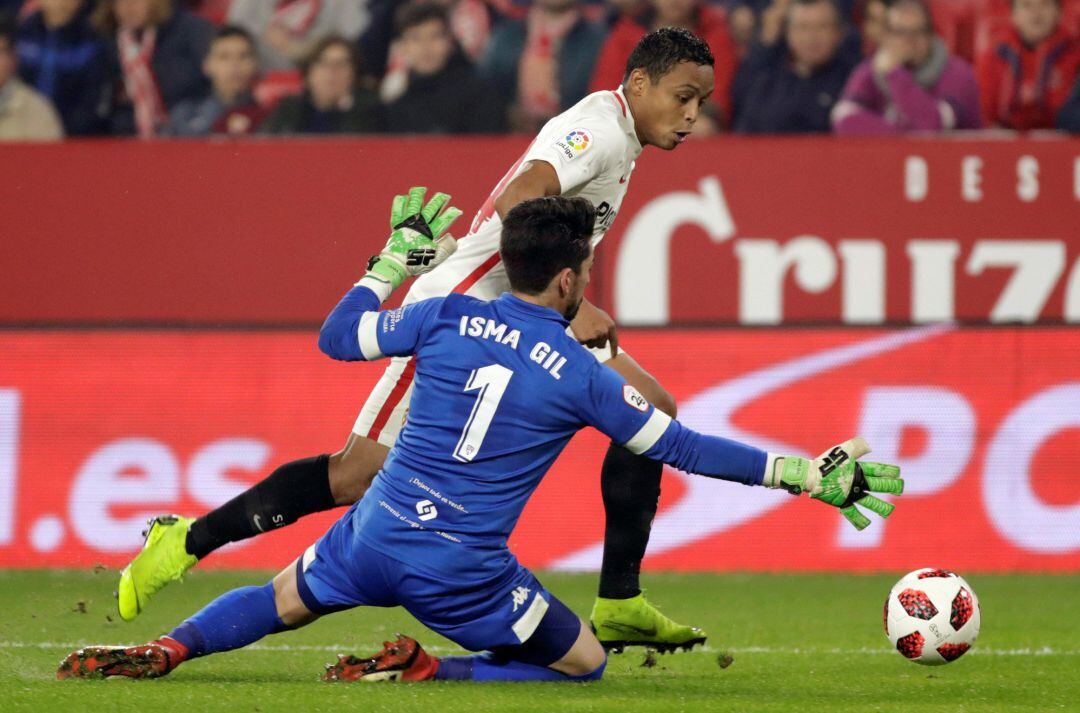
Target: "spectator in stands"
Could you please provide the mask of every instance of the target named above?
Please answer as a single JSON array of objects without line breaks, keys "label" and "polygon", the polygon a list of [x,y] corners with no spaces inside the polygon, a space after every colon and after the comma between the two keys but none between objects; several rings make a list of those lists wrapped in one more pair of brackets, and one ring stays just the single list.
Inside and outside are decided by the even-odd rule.
[{"label": "spectator in stands", "polygon": [[1012,0],[1012,27],[978,58],[976,68],[980,86],[983,116],[987,124],[1017,130],[1052,128],[1057,113],[1067,100],[1080,65],[1080,43],[1062,27],[1060,0]]},{"label": "spectator in stands", "polygon": [[603,27],[586,21],[578,0],[535,0],[523,20],[508,20],[496,26],[480,64],[481,73],[493,83],[499,92],[510,104],[510,121],[513,129],[525,132],[535,132],[547,120],[573,105],[587,94],[597,55],[604,38]]},{"label": "spectator in stands", "polygon": [[359,57],[354,43],[343,37],[331,35],[319,41],[302,67],[305,89],[302,94],[284,98],[263,124],[262,132],[273,134],[319,134],[364,133],[382,131],[384,124],[383,115],[376,93],[358,86],[359,68]]},{"label": "spectator in stands", "polygon": [[100,0],[93,14],[92,23],[108,36],[107,53],[115,83],[109,116],[110,132],[119,135],[137,135],[144,138],[153,137],[166,126],[170,109],[183,100],[198,98],[206,93],[209,83],[201,70],[214,31],[210,23],[173,4],[172,0]]},{"label": "spectator in stands", "polygon": [[354,42],[367,26],[370,19],[367,0],[233,0],[228,15],[228,23],[243,27],[257,39],[262,67],[269,71],[295,68],[323,37],[333,34]]},{"label": "spectator in stands", "polygon": [[692,31],[707,42],[715,58],[715,83],[710,113],[700,115],[695,128],[694,135],[706,135],[715,131],[717,127],[728,125],[731,113],[731,88],[738,64],[737,52],[729,32],[725,13],[719,8],[708,5],[700,0],[652,0],[644,12],[634,17],[624,16],[616,24],[605,41],[592,76],[591,92],[615,88],[622,82],[627,59],[637,43],[646,32],[661,27],[669,26],[682,27]]},{"label": "spectator in stands", "polygon": [[793,0],[789,9],[784,38],[777,38],[772,45],[761,44],[752,49],[740,68],[737,82],[735,131],[746,133],[781,133],[826,132],[830,130],[830,112],[840,96],[849,75],[860,59],[855,51],[841,51],[845,25],[835,0]]},{"label": "spectator in stands", "polygon": [[605,6],[600,19],[601,24],[611,29],[617,24],[619,20],[625,17],[634,18],[646,10],[649,4],[649,0],[606,0]]},{"label": "spectator in stands", "polygon": [[403,7],[399,15],[400,48],[408,70],[407,87],[403,94],[386,108],[387,128],[396,133],[497,133],[505,130],[506,121],[505,108],[493,87],[475,73],[474,69],[458,47],[451,32],[449,12],[442,4],[419,0]]},{"label": "spectator in stands", "polygon": [[392,49],[395,32],[396,14],[409,0],[369,0],[370,19],[367,28],[359,38],[359,48],[362,65],[366,73],[378,81],[390,73],[400,72],[403,68],[398,56]]},{"label": "spectator in stands", "polygon": [[1067,100],[1057,114],[1056,123],[1056,128],[1076,134],[1080,134],[1080,77],[1078,77],[1074,85],[1071,93]]},{"label": "spectator in stands", "polygon": [[203,69],[211,84],[211,89],[203,98],[182,101],[172,110],[167,133],[174,136],[241,135],[253,133],[265,118],[267,111],[254,98],[253,91],[259,72],[257,49],[254,39],[247,31],[236,26],[226,25],[217,31],[203,65]]},{"label": "spectator in stands", "polygon": [[90,5],[84,0],[40,0],[40,9],[29,16],[18,29],[19,77],[53,102],[63,121],[66,134],[78,136],[104,133],[106,126],[99,108],[108,87],[107,63],[104,43],[91,27],[89,21]]},{"label": "spectator in stands", "polygon": [[483,55],[490,37],[493,19],[491,7],[482,0],[435,0],[447,9],[450,21],[450,30],[459,47],[472,62],[478,61]]},{"label": "spectator in stands", "polygon": [[866,0],[856,5],[854,13],[861,33],[863,55],[869,56],[876,52],[882,41],[885,30],[885,17],[888,6],[887,0]]},{"label": "spectator in stands", "polygon": [[227,24],[227,14],[230,6],[233,0],[185,0],[185,7],[195,14],[207,20],[216,26]]},{"label": "spectator in stands", "polygon": [[728,15],[728,21],[730,33],[740,55],[744,55],[757,41],[758,28],[762,13],[772,4],[772,0],[738,0],[729,4]]},{"label": "spectator in stands", "polygon": [[[397,98],[404,89],[407,78],[407,72],[399,41],[393,41],[397,34],[397,15],[409,0],[370,0],[371,20],[359,43],[363,66],[371,76],[382,81],[381,93],[384,101],[391,101]],[[445,7],[449,14],[451,32],[459,47],[471,62],[479,61],[486,49],[496,15],[493,5],[485,0],[429,0]]]},{"label": "spectator in stands", "polygon": [[41,141],[58,140],[64,135],[60,118],[48,99],[21,81],[17,76],[16,34],[14,22],[5,16],[0,16],[0,141],[31,140]]},{"label": "spectator in stands", "polygon": [[[373,50],[364,43],[374,41],[373,32],[377,23],[378,29],[394,40],[388,44],[381,37],[376,44],[389,46],[390,57],[377,57],[376,62],[385,70],[380,72],[379,91],[383,104],[390,104],[404,93],[408,82],[408,69],[402,49],[400,18],[405,6],[416,0],[401,2],[393,1],[396,11],[392,24],[387,24],[381,14],[373,13],[372,21],[360,42],[361,64],[366,63],[366,56]],[[450,23],[450,37],[456,41],[459,49],[473,65],[483,56],[491,33],[491,24],[495,11],[483,0],[423,0],[444,6]],[[370,80],[377,80],[373,75]]]},{"label": "spectator in stands", "polygon": [[758,15],[758,21],[759,27],[756,40],[762,44],[773,45],[781,38],[789,13],[792,0],[771,0]]},{"label": "spectator in stands", "polygon": [[950,54],[942,41],[934,34],[930,12],[924,0],[895,0],[887,9],[884,39],[875,54],[857,67],[848,81],[841,100],[833,110],[832,119],[836,132],[843,135],[891,134],[909,131],[941,131],[979,128],[981,124],[978,90],[973,71],[966,62]]},{"label": "spectator in stands", "polygon": [[[791,6],[791,0],[733,0],[729,5],[728,16],[732,38],[740,49],[740,54],[744,54],[756,43],[772,45],[780,36]],[[852,21],[854,0],[834,0],[844,25]]]}]

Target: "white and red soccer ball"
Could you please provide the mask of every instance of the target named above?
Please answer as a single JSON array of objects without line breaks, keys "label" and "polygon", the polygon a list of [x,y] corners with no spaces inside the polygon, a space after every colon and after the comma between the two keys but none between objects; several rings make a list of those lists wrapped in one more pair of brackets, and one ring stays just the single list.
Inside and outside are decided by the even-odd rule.
[{"label": "white and red soccer ball", "polygon": [[885,633],[896,650],[907,659],[926,665],[940,665],[956,660],[972,647],[980,631],[981,613],[978,599],[968,583],[960,576],[947,570],[924,568],[905,575],[891,590],[884,606],[884,619]]}]

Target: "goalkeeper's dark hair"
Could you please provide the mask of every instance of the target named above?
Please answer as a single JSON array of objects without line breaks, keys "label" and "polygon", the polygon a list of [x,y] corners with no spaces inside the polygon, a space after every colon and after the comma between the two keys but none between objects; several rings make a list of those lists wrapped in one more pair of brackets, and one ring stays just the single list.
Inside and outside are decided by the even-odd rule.
[{"label": "goalkeeper's dark hair", "polygon": [[711,51],[706,42],[685,28],[663,27],[648,33],[640,40],[628,58],[623,80],[625,83],[633,70],[639,68],[645,71],[651,82],[655,83],[680,63],[689,62],[700,65],[714,66],[715,61]]},{"label": "goalkeeper's dark hair", "polygon": [[523,294],[534,295],[542,293],[558,273],[567,268],[578,272],[590,253],[590,246],[596,215],[594,206],[587,199],[550,196],[523,201],[510,210],[503,221],[500,245],[500,254],[512,289]]}]

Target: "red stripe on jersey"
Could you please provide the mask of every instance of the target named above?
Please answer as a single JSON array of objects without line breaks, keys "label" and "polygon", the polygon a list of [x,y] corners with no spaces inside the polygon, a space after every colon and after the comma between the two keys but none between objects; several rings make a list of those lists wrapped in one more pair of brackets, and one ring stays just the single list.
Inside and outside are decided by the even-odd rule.
[{"label": "red stripe on jersey", "polygon": [[624,119],[627,115],[627,111],[626,106],[623,99],[617,91],[611,91],[620,106]]},{"label": "red stripe on jersey", "polygon": [[501,258],[500,254],[496,251],[451,291],[454,293],[464,294],[500,262]]},{"label": "red stripe on jersey", "polygon": [[[374,441],[378,439],[390,416],[403,397],[413,380],[415,369],[415,357],[407,364],[387,399],[383,404],[376,417],[369,432],[368,438]],[[499,253],[495,252],[451,291],[462,294],[466,292],[497,265],[501,259]]]},{"label": "red stripe on jersey", "polygon": [[369,439],[377,441],[392,412],[401,400],[412,382],[415,369],[415,357],[408,362],[393,389],[377,415],[368,434]]},{"label": "red stripe on jersey", "polygon": [[510,182],[530,151],[535,142],[535,138],[526,150],[515,162],[500,180],[474,218],[466,238],[477,232],[482,225],[495,214],[495,202]]},{"label": "red stripe on jersey", "polygon": [[[382,405],[369,431],[368,438],[372,440],[378,439],[391,414],[403,397],[413,379],[415,368],[415,358],[408,362],[386,401]],[[532,144],[529,148],[523,153],[502,178],[474,219],[473,224],[465,238],[477,231],[481,224],[491,217],[495,213],[494,202],[502,192],[524,160]],[[464,294],[500,262],[500,255],[497,250],[450,292]]]}]

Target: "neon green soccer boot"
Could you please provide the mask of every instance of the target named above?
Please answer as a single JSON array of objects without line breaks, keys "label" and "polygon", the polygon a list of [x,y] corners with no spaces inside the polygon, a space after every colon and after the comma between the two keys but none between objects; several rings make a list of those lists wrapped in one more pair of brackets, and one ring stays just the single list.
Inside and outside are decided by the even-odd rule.
[{"label": "neon green soccer boot", "polygon": [[143,610],[153,596],[171,582],[180,580],[187,571],[196,564],[197,558],[186,551],[186,536],[194,519],[171,515],[155,517],[147,522],[149,526],[142,550],[121,573],[118,591],[118,609],[122,620],[131,621]]},{"label": "neon green soccer boot", "polygon": [[616,599],[596,598],[590,618],[590,623],[597,637],[606,650],[620,654],[626,646],[642,646],[652,648],[662,653],[673,652],[679,649],[690,650],[694,645],[704,644],[707,635],[703,630],[674,622],[646,600],[643,593],[628,599]]}]

